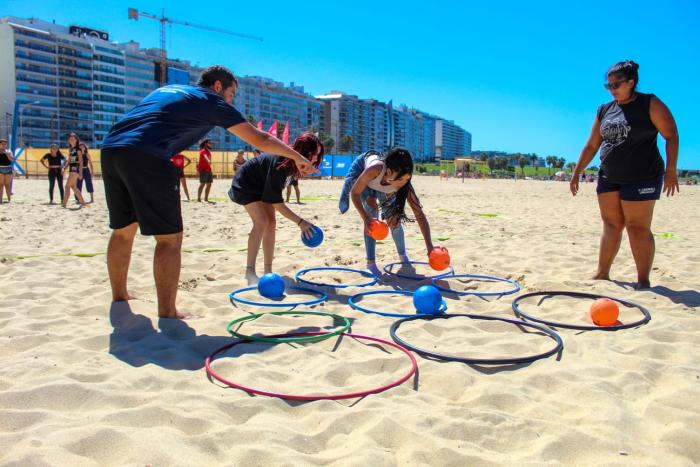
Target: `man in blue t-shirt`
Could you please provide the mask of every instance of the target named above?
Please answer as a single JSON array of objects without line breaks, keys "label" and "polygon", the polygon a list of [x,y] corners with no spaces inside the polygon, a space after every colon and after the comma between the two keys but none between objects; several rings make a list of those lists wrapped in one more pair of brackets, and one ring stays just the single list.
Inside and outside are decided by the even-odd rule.
[{"label": "man in blue t-shirt", "polygon": [[204,70],[196,86],[184,85],[168,85],[153,91],[113,126],[102,144],[101,162],[112,235],[109,242],[107,254],[108,269],[114,301],[128,301],[127,279],[132,247],[137,228],[145,235],[155,236],[154,274],[158,303],[158,315],[165,318],[186,318],[188,314],[177,312],[176,297],[181,263],[182,223],[179,194],[179,172],[170,161],[171,157],[196,143],[216,126],[223,127],[249,144],[264,151],[293,159],[302,173],[309,173],[315,169],[307,159],[276,138],[252,126],[231,104],[236,92],[238,83],[232,72],[223,66],[214,65]]}]

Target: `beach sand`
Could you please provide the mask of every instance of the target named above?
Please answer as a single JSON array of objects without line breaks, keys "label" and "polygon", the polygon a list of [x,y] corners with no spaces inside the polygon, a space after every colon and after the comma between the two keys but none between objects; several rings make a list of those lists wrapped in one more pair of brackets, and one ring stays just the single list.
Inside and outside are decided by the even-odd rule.
[{"label": "beach sand", "polygon": [[[419,374],[398,387],[359,399],[302,403],[246,394],[209,380],[203,367],[205,356],[232,340],[225,330],[229,321],[261,308],[230,305],[228,293],[246,285],[243,279],[249,219],[243,209],[226,199],[229,180],[215,180],[211,194],[217,204],[183,203],[185,237],[178,301],[180,309],[202,317],[187,321],[158,320],[152,271],[153,239],[137,236],[128,283],[137,300],[112,306],[104,256],[110,232],[101,181],[96,182],[96,202],[89,209],[67,209],[46,205],[48,181],[16,179],[14,202],[0,206],[0,465],[554,465],[697,465],[700,461],[700,210],[700,189],[683,185],[679,196],[658,202],[653,225],[657,249],[651,290],[636,292],[629,287],[637,278],[626,235],[611,274],[617,282],[593,281],[601,226],[593,184],[583,184],[579,196],[571,197],[566,183],[527,181],[441,180],[418,176],[414,182],[431,224],[435,244],[449,248],[456,273],[493,275],[518,280],[524,292],[561,290],[610,295],[639,303],[650,310],[653,319],[642,327],[614,332],[558,330],[565,344],[562,354],[526,365],[495,367],[433,361],[417,356]],[[305,394],[340,393],[385,385],[409,371],[409,359],[389,347],[347,337],[309,344],[240,344],[213,363],[217,373],[242,384],[277,391]],[[313,250],[301,246],[298,227],[278,216],[275,271],[290,279],[301,268],[317,266],[364,267],[364,251],[357,213],[336,214],[340,181],[301,181],[303,205],[290,208],[325,229],[325,243]],[[507,324],[455,318],[428,323],[411,321],[400,328],[401,338],[433,351],[480,358],[517,356],[550,349],[554,341]],[[354,333],[387,339],[394,319],[362,313],[345,305],[348,296],[368,289],[334,289],[329,301],[312,309],[350,317]],[[555,297],[540,304],[532,298],[522,308],[539,316],[585,324],[589,300]],[[331,317],[266,317],[241,325],[240,333],[266,333],[332,327]],[[448,312],[512,317],[511,303],[516,294],[495,298],[462,297],[448,302]],[[366,297],[365,305],[411,314],[410,297]],[[405,227],[409,254],[414,260],[426,260],[417,224]],[[398,260],[391,240],[378,245],[378,263]],[[327,281],[359,281],[349,273],[309,274],[308,278]],[[461,290],[498,290],[499,284],[453,282]],[[420,284],[390,280],[370,290],[414,287]],[[640,318],[637,311],[622,309],[623,322]],[[196,180],[189,179],[190,192],[196,190]]]}]

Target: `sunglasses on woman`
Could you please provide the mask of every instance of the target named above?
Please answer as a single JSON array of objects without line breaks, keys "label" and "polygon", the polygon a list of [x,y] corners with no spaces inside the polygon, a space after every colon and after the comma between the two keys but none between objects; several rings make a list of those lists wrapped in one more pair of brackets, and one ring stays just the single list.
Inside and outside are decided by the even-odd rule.
[{"label": "sunglasses on woman", "polygon": [[605,83],[604,85],[605,89],[610,90],[610,89],[617,90],[624,83],[630,80],[620,80],[610,83]]}]

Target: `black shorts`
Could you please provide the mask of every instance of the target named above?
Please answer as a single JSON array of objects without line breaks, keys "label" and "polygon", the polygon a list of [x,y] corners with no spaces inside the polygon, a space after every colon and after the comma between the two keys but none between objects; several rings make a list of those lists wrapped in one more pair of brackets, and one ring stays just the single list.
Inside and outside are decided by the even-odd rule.
[{"label": "black shorts", "polygon": [[200,172],[199,175],[199,179],[200,183],[204,184],[213,182],[213,176],[212,172]]},{"label": "black shorts", "polygon": [[177,168],[178,176],[178,178],[185,178],[185,176],[184,169],[180,168]]},{"label": "black shorts", "polygon": [[142,235],[164,235],[182,232],[183,228],[181,213],[178,172],[169,160],[127,148],[120,149],[103,149],[101,155],[102,173],[105,189],[105,195],[109,213],[110,228],[118,230],[138,221]]},{"label": "black shorts", "polygon": [[298,186],[298,180],[296,179],[292,179],[289,184],[289,186]]},{"label": "black shorts", "polygon": [[252,194],[243,192],[232,187],[229,188],[228,194],[230,199],[234,202],[240,205],[245,205],[249,204],[253,202],[262,201],[262,194]]},{"label": "black shorts", "polygon": [[661,194],[663,183],[663,175],[654,178],[640,181],[615,183],[603,176],[599,177],[596,190],[597,194],[619,191],[621,200],[628,201],[637,201],[658,200]]}]

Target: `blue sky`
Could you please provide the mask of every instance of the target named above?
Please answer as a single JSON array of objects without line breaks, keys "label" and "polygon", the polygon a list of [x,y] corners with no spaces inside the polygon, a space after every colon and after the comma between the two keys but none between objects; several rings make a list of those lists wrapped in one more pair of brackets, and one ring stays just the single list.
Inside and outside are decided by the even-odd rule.
[{"label": "blue sky", "polygon": [[[454,121],[473,134],[473,149],[534,152],[541,156],[556,155],[575,161],[588,136],[597,106],[611,98],[602,86],[606,69],[614,62],[628,58],[640,63],[640,91],[656,93],[669,107],[677,120],[681,137],[680,168],[700,168],[700,119],[699,104],[700,35],[695,31],[700,20],[700,1],[596,1],[548,2],[394,1],[196,2],[169,0],[165,14],[171,18],[264,37],[263,43],[176,25],[168,29],[168,55],[204,66],[215,63],[227,64],[238,75],[258,75],[303,85],[313,95],[336,89],[362,97],[403,103]],[[0,14],[54,20],[61,24],[76,24],[107,30],[115,41],[137,40],[144,47],[159,46],[159,23],[151,20],[128,21],[127,6],[160,15],[163,1],[66,0],[52,1],[1,0]]]}]

